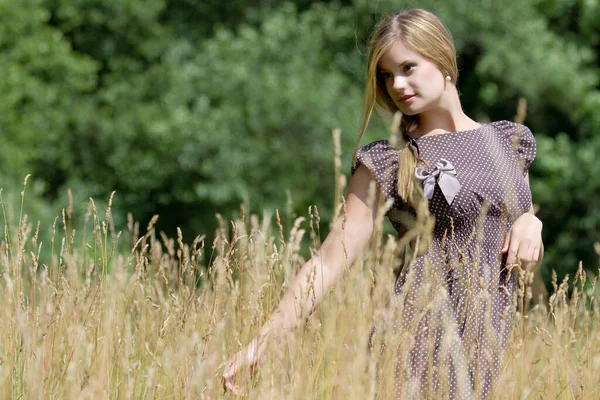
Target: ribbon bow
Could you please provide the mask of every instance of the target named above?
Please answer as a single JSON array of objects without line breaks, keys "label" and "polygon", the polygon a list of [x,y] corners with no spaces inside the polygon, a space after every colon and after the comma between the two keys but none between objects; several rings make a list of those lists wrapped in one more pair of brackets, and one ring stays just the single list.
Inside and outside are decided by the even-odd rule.
[{"label": "ribbon bow", "polygon": [[415,167],[415,176],[424,189],[424,194],[427,199],[431,199],[433,196],[436,181],[449,205],[451,204],[459,190],[461,186],[456,176],[456,171],[450,162],[445,159],[441,158],[431,170],[431,172],[419,167]]}]

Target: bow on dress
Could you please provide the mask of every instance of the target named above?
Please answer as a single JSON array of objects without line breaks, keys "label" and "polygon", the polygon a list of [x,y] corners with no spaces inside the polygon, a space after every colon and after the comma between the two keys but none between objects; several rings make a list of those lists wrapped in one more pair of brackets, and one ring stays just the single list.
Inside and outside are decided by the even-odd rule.
[{"label": "bow on dress", "polygon": [[449,205],[452,203],[461,186],[456,176],[456,171],[450,162],[445,159],[441,158],[430,171],[424,169],[419,167],[415,167],[415,176],[424,189],[424,194],[427,199],[431,199],[433,196],[436,181]]}]

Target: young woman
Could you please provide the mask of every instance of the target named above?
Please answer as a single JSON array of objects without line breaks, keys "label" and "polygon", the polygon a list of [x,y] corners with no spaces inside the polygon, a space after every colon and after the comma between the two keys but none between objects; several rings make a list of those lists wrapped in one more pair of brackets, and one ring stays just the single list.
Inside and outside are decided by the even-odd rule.
[{"label": "young woman", "polygon": [[[328,291],[342,276],[344,266],[352,263],[371,238],[377,210],[367,205],[370,181],[377,182],[376,205],[387,199],[393,204],[386,214],[400,234],[404,229],[399,216],[424,198],[428,200],[428,210],[435,218],[432,240],[425,252],[407,263],[396,280],[393,305],[397,313],[393,332],[412,332],[410,355],[396,362],[394,396],[406,398],[437,396],[448,398],[488,398],[498,376],[514,310],[515,276],[509,271],[514,264],[539,265],[543,254],[541,235],[542,223],[533,215],[528,169],[536,154],[535,140],[529,129],[522,125],[506,121],[481,124],[468,117],[462,110],[457,87],[458,72],[454,47],[450,33],[436,16],[424,10],[412,9],[386,17],[377,26],[369,42],[367,87],[362,126],[355,154],[347,200],[345,230],[332,230],[316,254],[300,270],[274,312],[250,344],[227,362],[223,375],[225,389],[236,392],[234,377],[241,368],[256,365],[266,346],[266,339],[271,333],[290,330],[312,312]],[[375,107],[402,115],[398,145],[382,139],[360,148],[360,141]],[[313,282],[317,295],[305,301],[308,283]]]}]

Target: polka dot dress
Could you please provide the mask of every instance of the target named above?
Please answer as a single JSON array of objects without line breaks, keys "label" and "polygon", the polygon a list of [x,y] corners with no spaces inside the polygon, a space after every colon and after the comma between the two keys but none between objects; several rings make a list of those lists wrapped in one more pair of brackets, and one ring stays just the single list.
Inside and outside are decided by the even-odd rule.
[{"label": "polka dot dress", "polygon": [[[394,373],[394,395],[398,398],[440,398],[461,399],[488,398],[499,374],[514,312],[515,277],[506,270],[506,257],[501,255],[501,248],[506,234],[515,220],[530,208],[532,198],[525,176],[536,155],[535,140],[530,130],[523,125],[507,121],[500,121],[482,125],[478,129],[420,137],[413,142],[420,156],[433,169],[444,158],[454,167],[460,187],[450,205],[437,181],[429,205],[429,210],[435,221],[433,240],[426,253],[413,260],[402,271],[396,282],[393,303],[396,314],[393,331],[404,339],[408,331],[411,339],[398,346],[410,346],[409,356],[398,360]],[[391,146],[387,140],[380,140],[360,148],[352,174],[361,165],[365,165],[372,173],[382,194],[395,202],[386,215],[399,233],[403,228],[399,218],[404,203],[397,193],[397,178],[399,149]]]}]

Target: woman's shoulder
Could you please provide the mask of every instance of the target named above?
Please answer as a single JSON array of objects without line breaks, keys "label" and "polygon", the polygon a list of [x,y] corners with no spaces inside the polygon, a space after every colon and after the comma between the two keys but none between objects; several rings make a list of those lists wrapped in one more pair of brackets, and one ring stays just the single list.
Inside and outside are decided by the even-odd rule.
[{"label": "woman's shoulder", "polygon": [[373,172],[378,172],[382,169],[397,166],[398,162],[398,147],[389,141],[391,140],[376,140],[365,145],[359,148],[356,157],[356,161],[352,167],[352,172],[353,174],[362,163]]},{"label": "woman's shoulder", "polygon": [[535,158],[537,150],[535,137],[529,127],[524,124],[510,121],[503,120],[491,123],[490,125],[493,126],[505,143],[505,147],[510,153],[515,155],[524,162],[524,171],[528,171],[527,170]]},{"label": "woman's shoulder", "polygon": [[393,147],[389,140],[385,139],[381,139],[369,143],[359,148],[359,152],[382,151],[388,151],[393,149]]},{"label": "woman's shoulder", "polygon": [[488,123],[488,125],[504,136],[509,137],[516,135],[522,136],[523,135],[532,135],[531,130],[524,124],[506,120],[499,120]]},{"label": "woman's shoulder", "polygon": [[361,165],[367,168],[374,178],[379,189],[386,199],[395,198],[397,194],[397,177],[399,161],[399,147],[389,140],[376,140],[359,148],[351,169],[351,176],[355,173]]}]

